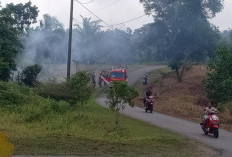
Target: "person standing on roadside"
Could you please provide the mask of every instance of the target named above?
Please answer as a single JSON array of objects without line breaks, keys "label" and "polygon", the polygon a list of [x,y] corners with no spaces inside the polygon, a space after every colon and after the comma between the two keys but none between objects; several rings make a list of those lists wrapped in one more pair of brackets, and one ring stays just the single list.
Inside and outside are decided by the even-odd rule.
[{"label": "person standing on roadside", "polygon": [[102,88],[102,77],[101,79],[102,75],[103,74],[100,74],[98,80],[99,87]]}]

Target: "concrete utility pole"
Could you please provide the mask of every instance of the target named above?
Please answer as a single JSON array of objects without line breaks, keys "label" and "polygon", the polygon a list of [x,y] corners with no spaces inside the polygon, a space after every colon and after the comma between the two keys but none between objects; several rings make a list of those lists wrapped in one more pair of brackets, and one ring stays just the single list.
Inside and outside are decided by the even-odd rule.
[{"label": "concrete utility pole", "polygon": [[67,77],[68,81],[70,79],[71,63],[71,58],[72,44],[72,32],[73,18],[73,6],[74,0],[71,0],[70,14],[70,18],[69,33],[69,37],[68,50],[68,54],[67,69]]}]

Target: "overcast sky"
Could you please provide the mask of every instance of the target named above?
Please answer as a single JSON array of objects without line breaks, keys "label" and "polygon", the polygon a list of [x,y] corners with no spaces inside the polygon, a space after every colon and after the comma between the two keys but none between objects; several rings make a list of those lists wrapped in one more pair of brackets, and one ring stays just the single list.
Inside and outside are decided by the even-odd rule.
[{"label": "overcast sky", "polygon": [[[78,0],[83,3],[92,2],[84,5],[93,12],[99,17],[106,22],[113,25],[122,22],[130,20],[140,16],[144,14],[143,6],[139,2],[139,0]],[[69,18],[70,0],[31,0],[33,4],[37,6],[40,11],[39,15],[39,19],[41,19],[43,14],[47,13],[58,18],[62,22],[67,29],[68,26]],[[227,29],[232,28],[232,18],[231,20],[232,12],[232,0],[225,0],[224,10],[215,17],[214,19],[210,20],[212,23],[219,27],[220,30],[224,30]],[[123,25],[119,25],[118,28],[124,29],[128,27],[134,29],[138,28],[147,23],[152,22],[152,17],[143,16],[144,17]],[[85,10],[81,5],[74,1],[74,24],[77,23],[76,20],[81,22],[80,15],[87,17],[92,17],[95,19],[92,14]],[[29,1],[27,0],[0,0],[2,6],[5,6],[6,3],[24,3]]]}]

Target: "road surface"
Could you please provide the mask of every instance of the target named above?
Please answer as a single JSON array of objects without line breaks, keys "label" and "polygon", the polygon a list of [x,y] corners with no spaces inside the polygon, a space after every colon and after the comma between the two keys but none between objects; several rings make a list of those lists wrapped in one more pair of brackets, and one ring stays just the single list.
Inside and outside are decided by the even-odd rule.
[{"label": "road surface", "polygon": [[[232,157],[232,133],[224,130],[222,129],[219,130],[219,137],[220,138],[216,139],[211,136],[208,136],[204,135],[202,130],[201,129],[199,124],[189,121],[162,114],[153,112],[153,114],[147,113],[145,113],[144,109],[138,107],[134,107],[132,108],[128,106],[121,112],[126,115],[143,121],[148,122],[154,125],[179,133],[188,137],[196,140],[202,143],[212,147],[220,151],[221,152],[223,157]],[[143,68],[130,73],[129,74],[128,78],[129,82],[128,82],[131,86],[136,83],[137,80],[144,74],[157,69],[161,68],[161,66],[150,66]],[[101,105],[106,107],[105,100],[107,100],[103,97],[97,99],[97,102]]]}]

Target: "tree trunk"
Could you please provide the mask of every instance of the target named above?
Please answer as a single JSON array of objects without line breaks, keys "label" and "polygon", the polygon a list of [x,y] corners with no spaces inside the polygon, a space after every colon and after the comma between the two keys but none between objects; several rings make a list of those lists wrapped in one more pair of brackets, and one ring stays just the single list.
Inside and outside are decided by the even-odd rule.
[{"label": "tree trunk", "polygon": [[181,71],[180,73],[178,68],[175,69],[178,82],[182,82],[182,78],[184,73],[185,67],[182,67]]},{"label": "tree trunk", "polygon": [[181,82],[181,80],[179,70],[178,68],[175,69],[176,73],[177,81],[180,82]]},{"label": "tree trunk", "polygon": [[117,109],[115,115],[115,119],[116,125],[118,128],[119,122],[119,118],[120,114],[119,109]]}]

